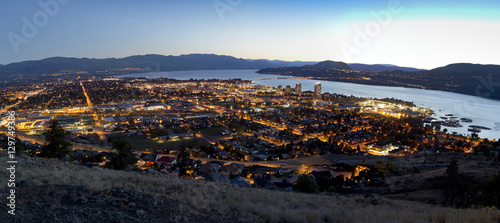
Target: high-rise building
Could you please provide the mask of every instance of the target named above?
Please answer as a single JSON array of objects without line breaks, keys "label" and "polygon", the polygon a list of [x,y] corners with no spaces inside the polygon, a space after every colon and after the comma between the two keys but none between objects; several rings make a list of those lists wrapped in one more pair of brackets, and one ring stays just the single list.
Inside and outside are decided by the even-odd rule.
[{"label": "high-rise building", "polygon": [[287,85],[285,88],[284,93],[287,94],[291,94],[292,90],[290,85]]},{"label": "high-rise building", "polygon": [[317,82],[316,84],[315,82],[314,90],[315,96],[320,97],[321,95],[321,82]]},{"label": "high-rise building", "polygon": [[302,83],[297,83],[295,89],[295,93],[297,94],[301,94],[302,93],[301,84]]},{"label": "high-rise building", "polygon": [[276,90],[276,93],[279,94],[283,94],[283,87],[280,85],[279,85]]}]

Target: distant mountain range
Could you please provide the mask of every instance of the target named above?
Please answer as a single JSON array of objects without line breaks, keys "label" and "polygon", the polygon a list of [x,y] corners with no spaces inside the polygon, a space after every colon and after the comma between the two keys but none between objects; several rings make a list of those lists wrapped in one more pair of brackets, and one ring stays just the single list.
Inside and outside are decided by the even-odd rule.
[{"label": "distant mountain range", "polygon": [[[342,68],[346,70],[365,71],[373,71],[377,72],[388,71],[400,70],[405,71],[425,71],[425,69],[420,69],[409,67],[403,67],[394,65],[386,64],[370,64],[352,63],[348,63],[347,65],[351,68]],[[267,61],[273,64],[274,66],[272,67],[296,67],[308,65],[314,65],[319,63],[320,62],[316,62],[310,61],[312,62],[295,61],[291,62],[287,61],[275,60],[267,60],[263,59],[263,61]],[[248,60],[251,61],[253,60]]]},{"label": "distant mountain range", "polygon": [[[63,73],[68,75],[77,74],[81,76],[86,74],[90,76],[95,75],[116,74],[123,74],[137,72],[166,71],[187,70],[213,70],[236,69],[255,69],[285,67],[291,67],[310,66],[314,65],[321,66],[330,66],[328,61],[320,63],[316,62],[290,61],[258,59],[258,60],[236,58],[231,56],[208,54],[192,54],[176,56],[168,56],[152,54],[148,55],[140,55],[121,58],[92,59],[84,58],[53,57],[40,60],[26,61],[4,65],[0,65],[0,78],[9,78],[22,77],[29,78],[38,77],[42,75],[57,75]],[[394,66],[380,65],[350,64],[351,66],[342,62],[338,62],[339,68],[347,70],[371,70],[375,71],[388,70],[410,70],[414,68],[402,68]]]},{"label": "distant mountain range", "polygon": [[349,65],[353,70],[360,71],[373,71],[378,72],[399,70],[412,72],[417,71],[425,71],[425,69],[420,69],[408,67],[402,67],[393,65],[381,64],[372,64],[374,65],[355,63],[349,63]]},{"label": "distant mountain range", "polygon": [[[296,67],[289,67],[267,68],[262,69],[256,72],[263,74],[285,75],[303,77],[311,77],[316,79],[374,85],[406,87],[447,91],[496,99],[500,99],[500,65],[487,65],[462,63],[456,64],[452,64],[430,70],[412,71],[415,68],[409,68],[410,71],[405,71],[399,67],[393,67],[395,70],[377,71],[372,71],[381,65],[360,65],[358,64],[350,65],[340,62],[327,61],[312,65],[308,65]],[[372,67],[369,69],[356,70],[351,67]],[[386,64],[381,66],[388,67]]]},{"label": "distant mountain range", "polygon": [[[313,65],[319,63],[316,61],[290,61],[276,60],[272,60],[262,59],[259,61],[266,61],[274,65],[272,66],[275,67],[283,67],[296,66]],[[256,60],[246,59],[249,61],[254,61]]]},{"label": "distant mountain range", "polygon": [[320,62],[316,64],[312,65],[306,65],[301,67],[306,69],[310,68],[315,69],[324,69],[328,70],[329,69],[348,70],[352,70],[352,68],[347,64],[343,62],[337,62],[328,60],[326,61]]},{"label": "distant mountain range", "polygon": [[352,71],[352,68],[347,64],[343,62],[328,61],[319,62],[313,65],[309,65],[290,67],[274,67],[264,68],[257,71],[257,73],[264,74],[286,75],[301,76],[307,76],[320,77],[325,75],[338,74],[342,73],[346,71]]},{"label": "distant mountain range", "polygon": [[22,77],[29,78],[38,77],[42,75],[55,75],[63,73],[68,75],[77,74],[81,76],[86,74],[90,75],[122,74],[138,72],[167,71],[192,70],[212,70],[243,69],[259,69],[267,67],[298,66],[318,63],[316,62],[309,62],[295,61],[291,62],[279,60],[254,60],[237,58],[229,56],[210,54],[194,54],[175,56],[168,56],[151,54],[149,55],[139,55],[116,59],[116,58],[97,59],[81,58],[53,57],[40,60],[28,61],[21,62],[0,66],[0,78],[9,78]]},{"label": "distant mountain range", "polygon": [[0,67],[0,77],[7,78],[23,76],[24,77],[31,77],[45,74],[72,73],[78,74],[99,75],[105,73],[109,74],[109,70],[116,73],[129,72],[165,71],[184,70],[202,70],[235,69],[259,69],[265,67],[272,67],[277,66],[270,62],[263,60],[258,60],[250,61],[229,56],[225,56],[210,54],[191,54],[187,55],[174,56],[152,55],[148,55],[132,56],[118,59],[114,58],[100,59],[78,58],[56,57],[33,61],[26,61],[17,63],[13,63]]},{"label": "distant mountain range", "polygon": [[500,72],[500,65],[485,65],[479,64],[461,63],[457,63],[455,64],[451,64],[443,67],[439,67],[432,70],[430,72],[434,74],[439,74],[448,73],[461,76],[467,76],[471,74],[471,73],[478,74],[499,74]]}]

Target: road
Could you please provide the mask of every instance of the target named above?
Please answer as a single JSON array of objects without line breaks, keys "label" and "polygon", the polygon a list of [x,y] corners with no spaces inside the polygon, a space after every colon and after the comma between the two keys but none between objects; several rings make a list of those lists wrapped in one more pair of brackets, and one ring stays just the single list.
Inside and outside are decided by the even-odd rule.
[{"label": "road", "polygon": [[86,98],[87,103],[89,108],[94,108],[94,107],[90,99],[84,86],[81,80],[80,83],[80,84],[82,88],[84,95]]},{"label": "road", "polygon": [[[100,152],[109,152],[110,148],[103,147],[95,145],[92,145],[80,143],[71,142],[73,149],[90,150],[94,150]],[[43,145],[47,142],[40,136],[37,136],[27,135],[19,131],[16,131],[18,138],[22,140],[26,140],[31,142],[34,143],[38,143],[39,145]],[[2,127],[1,129],[0,127],[0,133],[8,135],[7,134],[7,129]]]}]

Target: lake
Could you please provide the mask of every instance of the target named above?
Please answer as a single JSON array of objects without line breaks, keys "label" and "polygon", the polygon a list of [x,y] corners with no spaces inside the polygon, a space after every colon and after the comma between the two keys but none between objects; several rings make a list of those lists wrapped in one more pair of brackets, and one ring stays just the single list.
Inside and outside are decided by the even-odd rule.
[{"label": "lake", "polygon": [[325,92],[371,98],[395,98],[413,102],[418,106],[430,108],[437,114],[433,116],[438,119],[446,114],[452,114],[457,117],[472,119],[472,123],[461,123],[464,127],[457,128],[447,127],[441,128],[447,128],[449,132],[456,132],[460,134],[471,134],[467,130],[468,125],[477,125],[491,128],[491,130],[482,130],[478,135],[483,138],[494,139],[499,139],[500,135],[500,115],[497,114],[500,109],[500,101],[488,99],[480,97],[441,91],[397,87],[365,85],[341,82],[298,79],[262,80],[255,80],[268,77],[288,77],[290,76],[268,75],[262,75],[255,73],[255,70],[202,70],[198,71],[184,71],[162,72],[131,74],[116,76],[120,77],[172,78],[181,80],[196,79],[229,79],[238,78],[252,80],[256,84],[278,87],[276,86],[280,85],[284,86],[289,85],[294,87],[297,82],[301,82],[303,91],[309,90],[313,91],[315,82],[322,82],[322,92]]}]

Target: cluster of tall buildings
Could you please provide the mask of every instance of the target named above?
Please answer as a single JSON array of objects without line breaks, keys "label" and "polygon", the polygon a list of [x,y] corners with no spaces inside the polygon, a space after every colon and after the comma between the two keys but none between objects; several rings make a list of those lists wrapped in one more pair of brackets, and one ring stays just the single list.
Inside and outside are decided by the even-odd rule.
[{"label": "cluster of tall buildings", "polygon": [[[295,94],[300,95],[303,93],[301,83],[297,83],[295,87],[296,88],[293,88],[289,85],[287,85],[284,89],[280,84],[276,89],[276,93],[279,94],[290,94],[294,93]],[[314,94],[316,97],[320,97],[321,95],[321,84],[320,82],[316,82],[314,88]]]}]

